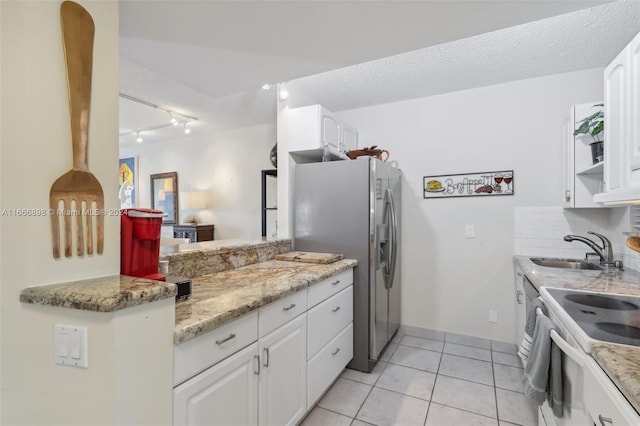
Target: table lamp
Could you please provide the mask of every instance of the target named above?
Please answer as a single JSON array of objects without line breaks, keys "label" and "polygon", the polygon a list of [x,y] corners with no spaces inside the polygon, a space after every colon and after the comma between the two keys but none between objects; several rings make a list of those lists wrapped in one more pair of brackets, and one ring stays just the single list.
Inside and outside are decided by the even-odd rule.
[{"label": "table lamp", "polygon": [[198,210],[208,208],[207,203],[208,194],[203,191],[192,191],[188,192],[184,192],[180,194],[180,200],[183,209],[188,209],[192,210],[192,214],[185,219],[185,223],[190,224],[195,224],[202,223],[199,214],[195,211]]}]

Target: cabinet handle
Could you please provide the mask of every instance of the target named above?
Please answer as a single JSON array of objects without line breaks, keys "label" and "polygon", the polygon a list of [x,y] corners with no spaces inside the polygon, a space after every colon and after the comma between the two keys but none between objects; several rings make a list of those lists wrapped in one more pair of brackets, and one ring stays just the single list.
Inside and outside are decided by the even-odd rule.
[{"label": "cabinet handle", "polygon": [[283,311],[288,311],[294,308],[296,305],[292,303],[290,306],[286,307],[283,308]]},{"label": "cabinet handle", "polygon": [[523,275],[523,273],[519,272],[517,274],[518,277],[522,277]]},{"label": "cabinet handle", "polygon": [[338,280],[335,280],[337,281],[332,282],[332,286],[336,286],[337,285],[342,281]]},{"label": "cabinet handle", "polygon": [[266,360],[263,365],[264,367],[268,367],[269,365],[269,348],[264,348],[263,350],[265,354],[265,358]]},{"label": "cabinet handle", "polygon": [[523,297],[523,292],[519,290],[517,292],[517,304],[523,304],[522,295]]},{"label": "cabinet handle", "polygon": [[599,421],[602,426],[606,426],[605,423],[613,424],[613,422],[612,418],[604,417],[600,414],[598,416]]},{"label": "cabinet handle", "polygon": [[334,312],[334,313],[340,310],[341,308],[339,305],[337,308],[336,306],[333,310],[332,308],[332,312]]},{"label": "cabinet handle", "polygon": [[236,334],[235,333],[231,333],[228,337],[225,338],[220,340],[216,340],[215,342],[217,345],[221,345],[230,340],[235,338],[236,336]]},{"label": "cabinet handle", "polygon": [[340,350],[340,348],[336,348],[335,351],[332,352],[332,355],[336,355]]},{"label": "cabinet handle", "polygon": [[256,361],[257,370],[254,370],[254,374],[259,375],[260,373],[260,360],[259,355],[254,355],[254,358]]}]

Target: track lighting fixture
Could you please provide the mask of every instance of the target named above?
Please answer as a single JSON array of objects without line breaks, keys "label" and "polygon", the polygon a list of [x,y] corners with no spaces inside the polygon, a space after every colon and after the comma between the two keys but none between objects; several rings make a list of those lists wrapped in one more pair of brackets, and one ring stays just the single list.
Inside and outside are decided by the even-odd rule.
[{"label": "track lighting fixture", "polygon": [[[124,99],[144,105],[151,108],[165,112],[169,115],[169,121],[143,128],[132,129],[119,134],[120,137],[131,135],[135,135],[137,143],[143,143],[142,132],[149,132],[169,127],[177,127],[178,125],[182,125],[184,134],[187,135],[191,133],[191,128],[187,127],[187,124],[198,121],[198,118],[188,115],[182,113],[178,113],[173,110],[159,106],[144,100],[120,93],[120,97]],[[150,133],[152,139],[155,133]]]}]

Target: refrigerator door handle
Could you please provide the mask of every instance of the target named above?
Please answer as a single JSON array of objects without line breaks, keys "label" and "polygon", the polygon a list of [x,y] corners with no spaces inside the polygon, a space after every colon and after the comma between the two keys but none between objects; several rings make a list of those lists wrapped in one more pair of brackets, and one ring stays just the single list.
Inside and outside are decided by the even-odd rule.
[{"label": "refrigerator door handle", "polygon": [[389,218],[389,222],[388,224],[390,232],[390,236],[389,236],[391,248],[388,261],[386,263],[384,270],[385,289],[390,289],[393,285],[396,265],[397,251],[397,220],[393,198],[393,194],[391,189],[387,188],[385,192],[386,205],[387,214]]}]

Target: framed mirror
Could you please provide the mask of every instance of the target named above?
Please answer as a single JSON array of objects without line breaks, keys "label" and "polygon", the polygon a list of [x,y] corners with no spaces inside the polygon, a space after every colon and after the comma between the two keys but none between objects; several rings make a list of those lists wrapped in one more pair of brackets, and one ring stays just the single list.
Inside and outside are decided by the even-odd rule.
[{"label": "framed mirror", "polygon": [[165,212],[167,216],[163,218],[163,224],[178,224],[178,191],[177,172],[169,172],[165,173],[154,174],[150,175],[151,201],[151,208]]}]

